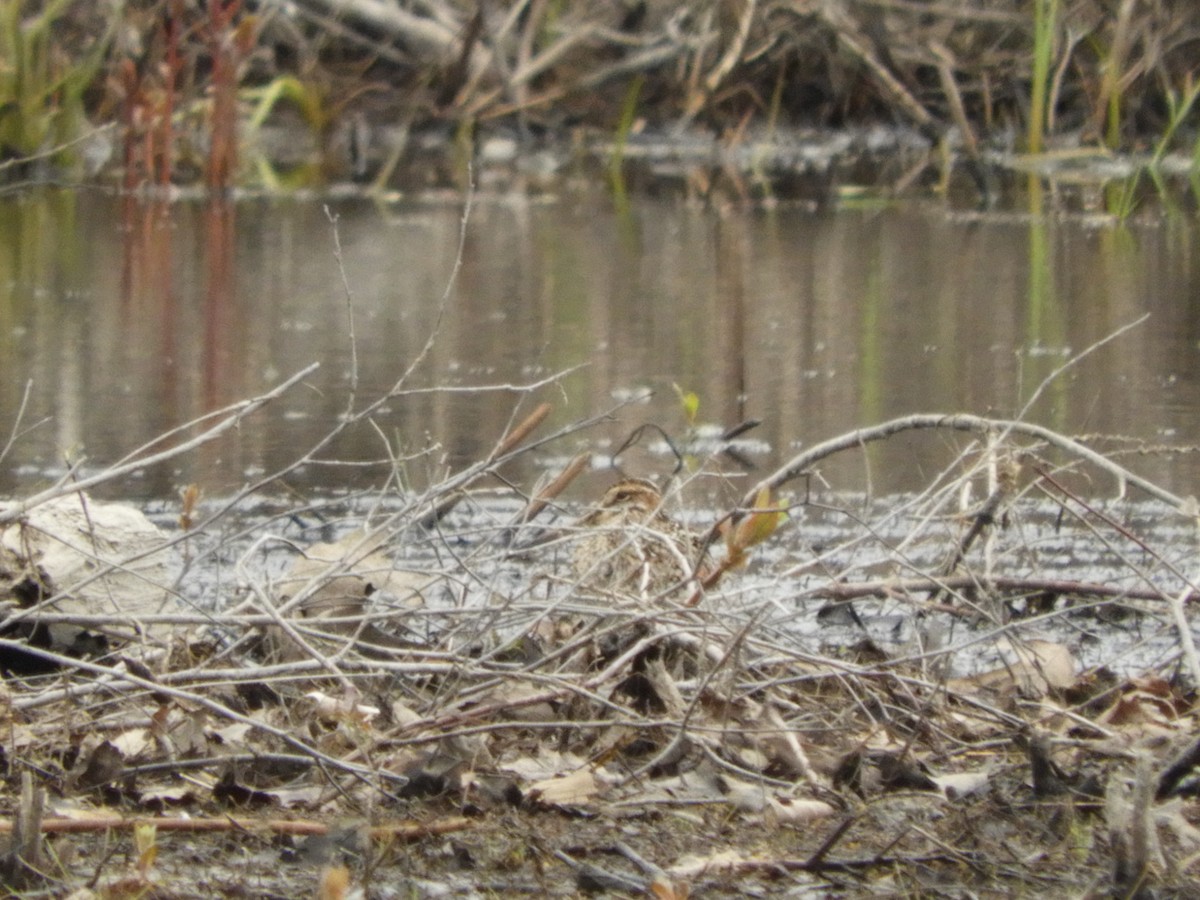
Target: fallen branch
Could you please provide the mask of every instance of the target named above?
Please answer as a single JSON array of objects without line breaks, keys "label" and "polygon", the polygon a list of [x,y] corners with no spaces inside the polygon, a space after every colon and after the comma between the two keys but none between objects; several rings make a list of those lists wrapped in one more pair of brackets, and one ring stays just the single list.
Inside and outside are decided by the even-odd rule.
[{"label": "fallen branch", "polygon": [[[933,591],[940,589],[963,590],[982,588],[1010,594],[1052,594],[1087,597],[1110,597],[1129,600],[1162,601],[1165,595],[1160,591],[1124,587],[1119,585],[1063,579],[1014,576],[979,578],[968,575],[958,575],[936,578],[912,578],[851,583],[845,582],[833,582],[802,594],[805,598],[825,598],[837,601],[844,601],[868,597],[889,597]],[[1200,595],[1194,591],[1187,591],[1184,597],[1185,602],[1197,599]]]},{"label": "fallen branch", "polygon": [[[83,818],[46,818],[41,821],[41,833],[97,833],[111,830],[130,831],[140,826],[151,825],[161,832],[209,833],[218,832],[266,832],[278,835],[325,835],[338,828],[325,822],[299,819],[255,819],[242,817],[192,818],[119,817],[97,815]],[[465,817],[451,817],[438,821],[426,823],[410,821],[376,824],[363,828],[372,838],[390,838],[409,841],[470,829],[477,823]],[[12,833],[15,824],[9,820],[0,820],[0,834]]]},{"label": "fallen branch", "polygon": [[18,520],[28,511],[45,502],[66,495],[79,493],[95,486],[182,455],[212,441],[239,426],[242,420],[280,396],[319,368],[320,363],[312,363],[266,393],[204,416],[178,427],[155,439],[151,446],[221,415],[226,417],[196,437],[163,451],[145,456],[140,455],[147,448],[140,448],[112,466],[93,476],[76,479],[74,468],[53,487],[25,499],[7,504],[0,511],[0,526]]},{"label": "fallen branch", "polygon": [[1195,499],[1177,496],[1073,439],[1045,427],[1020,421],[987,418],[968,414],[913,414],[847,433],[816,445],[793,458],[745,493],[742,507],[750,508],[760,490],[774,491],[788,482],[809,472],[816,463],[844,450],[859,449],[866,445],[911,430],[945,429],[983,435],[1001,431],[1033,438],[1077,456],[1115,477],[1120,483],[1131,485],[1167,504],[1184,516],[1195,517],[1197,506]]}]

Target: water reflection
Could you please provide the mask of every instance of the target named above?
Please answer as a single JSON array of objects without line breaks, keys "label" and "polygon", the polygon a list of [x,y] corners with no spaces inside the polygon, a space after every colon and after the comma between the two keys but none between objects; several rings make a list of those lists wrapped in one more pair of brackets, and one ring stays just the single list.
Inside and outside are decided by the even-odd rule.
[{"label": "water reflection", "polygon": [[[0,201],[0,429],[13,427],[30,384],[18,439],[0,467],[0,492],[29,491],[84,454],[94,467],[113,462],[167,429],[266,389],[314,360],[323,363],[317,375],[220,442],[122,489],[143,496],[167,496],[191,480],[217,494],[296,460],[348,411],[352,320],[359,378],[355,409],[400,383],[400,392],[372,415],[373,426],[353,430],[288,479],[298,489],[337,489],[380,483],[391,458],[436,448],[405,463],[404,475],[419,483],[487,452],[506,427],[524,385],[584,365],[536,398],[556,401],[558,425],[610,408],[614,397],[646,386],[656,393],[588,435],[599,446],[650,420],[679,436],[686,427],[673,384],[700,396],[700,420],[731,424],[751,416],[764,422],[755,434],[772,448],[758,463],[769,467],[802,445],[907,412],[960,411],[1006,416],[1022,409],[1043,379],[1075,354],[1148,311],[1150,321],[1082,362],[1047,388],[1026,416],[1062,431],[1138,436],[1151,444],[1193,445],[1200,442],[1196,312],[1196,230],[1183,220],[1120,228],[1052,217],[961,217],[934,206],[814,213],[798,209],[709,212],[668,200],[638,201],[620,216],[602,196],[478,197],[467,226],[461,270],[447,293],[460,238],[461,210],[453,198],[378,205],[356,199],[329,205],[284,199],[155,207],[94,193],[50,192]],[[944,439],[925,436],[822,471],[836,486],[893,490],[921,485],[953,452]],[[1192,455],[1151,455],[1132,465],[1185,495],[1198,471]],[[335,257],[331,215],[336,217],[346,283]],[[511,474],[528,484],[543,458]]]}]

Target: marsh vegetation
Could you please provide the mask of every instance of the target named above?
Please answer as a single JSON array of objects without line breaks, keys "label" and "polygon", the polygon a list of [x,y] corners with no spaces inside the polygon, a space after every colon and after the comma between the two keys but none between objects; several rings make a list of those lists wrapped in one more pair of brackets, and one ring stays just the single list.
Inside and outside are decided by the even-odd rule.
[{"label": "marsh vegetation", "polygon": [[[0,8],[0,174],[5,178],[0,449],[0,702],[6,733],[0,800],[9,833],[0,882],[12,895],[63,897],[629,895],[1192,895],[1198,886],[1196,544],[1191,231],[1198,147],[1193,69],[1200,15],[1194,2],[658,2],[143,2],[113,5],[51,0]],[[300,239],[278,198],[338,195],[372,202],[373,219],[320,209],[321,237]],[[922,239],[880,251],[881,202],[931,197],[939,218],[899,218],[896,229]],[[630,198],[642,187],[688,212],[637,217]],[[825,214],[859,204],[861,245]],[[98,185],[116,195],[91,208],[60,183]],[[611,516],[630,475],[643,505]],[[277,234],[243,200],[267,193]],[[585,202],[580,184],[599,184],[608,220]],[[1146,194],[1159,198],[1150,223],[1130,221]],[[915,392],[889,407],[893,387],[917,371]],[[676,280],[619,279],[643,264]],[[536,204],[574,206],[567,219],[530,213]],[[704,217],[697,246],[674,239]]]}]

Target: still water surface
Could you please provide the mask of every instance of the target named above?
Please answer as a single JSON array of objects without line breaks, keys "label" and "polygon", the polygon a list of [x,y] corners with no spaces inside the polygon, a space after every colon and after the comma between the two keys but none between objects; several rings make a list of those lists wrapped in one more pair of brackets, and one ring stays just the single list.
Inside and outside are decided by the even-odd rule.
[{"label": "still water surface", "polygon": [[[554,402],[552,429],[597,414],[648,388],[653,398],[621,407],[614,419],[558,443],[509,472],[517,483],[531,485],[540,469],[581,448],[611,449],[644,422],[680,439],[687,428],[675,385],[699,396],[699,421],[727,426],[748,418],[762,420],[747,451],[761,472],[820,439],[911,412],[965,412],[1026,419],[1073,434],[1124,435],[1174,450],[1135,457],[1128,464],[1180,495],[1194,493],[1200,437],[1200,261],[1195,224],[1179,218],[1126,225],[1054,216],[973,216],[933,203],[817,212],[801,207],[712,211],[670,199],[644,199],[620,210],[603,194],[582,192],[543,197],[477,195],[464,228],[461,198],[438,197],[400,202],[268,200],[147,206],[101,193],[49,192],[0,198],[0,439],[16,427],[18,435],[0,464],[0,494],[29,493],[84,456],[88,472],[112,463],[171,427],[262,392],[314,361],[322,368],[227,437],[120,486],[125,497],[165,498],[194,481],[211,496],[287,466],[328,433],[353,400],[356,410],[386,393],[415,364],[400,393],[318,456],[354,465],[306,465],[287,477],[301,491],[339,491],[383,482],[387,457],[412,455],[404,471],[417,484],[483,456],[506,427],[517,403]],[[899,453],[832,466],[822,473],[838,488],[884,492],[918,487],[949,458],[948,438],[925,436],[907,441]],[[1147,321],[1070,368],[1024,409],[1040,383],[1073,355],[1147,313]],[[521,391],[557,373],[568,373],[552,385]]]}]

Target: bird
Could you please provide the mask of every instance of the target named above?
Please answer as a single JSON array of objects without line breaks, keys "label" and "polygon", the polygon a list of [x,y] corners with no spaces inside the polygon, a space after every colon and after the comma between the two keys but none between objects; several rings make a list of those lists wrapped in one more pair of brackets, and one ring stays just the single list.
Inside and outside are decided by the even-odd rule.
[{"label": "bird", "polygon": [[621,598],[642,598],[663,595],[670,596],[687,587],[703,566],[704,549],[697,535],[665,514],[662,494],[654,482],[641,478],[625,478],[610,486],[597,506],[577,521],[573,530],[577,535],[573,552],[573,568],[576,579],[588,589]]}]

